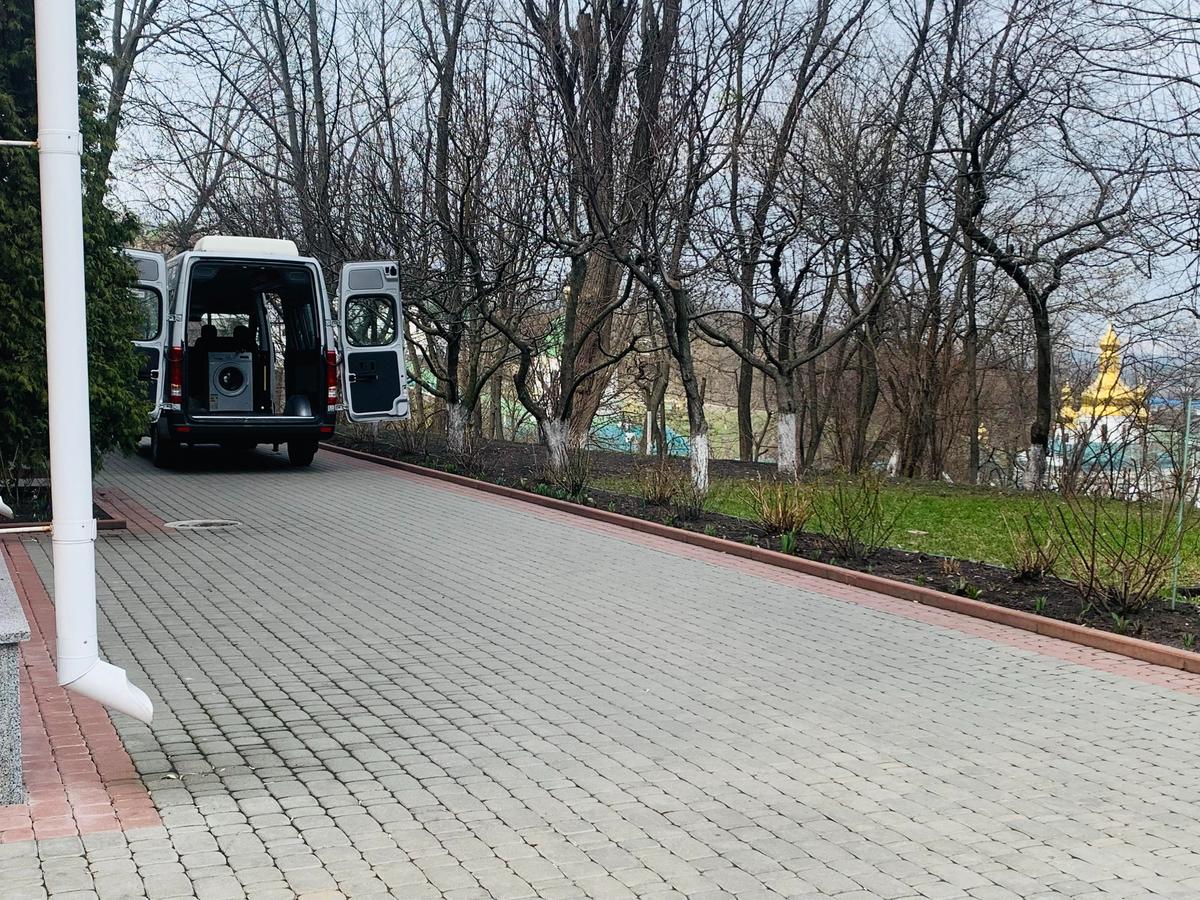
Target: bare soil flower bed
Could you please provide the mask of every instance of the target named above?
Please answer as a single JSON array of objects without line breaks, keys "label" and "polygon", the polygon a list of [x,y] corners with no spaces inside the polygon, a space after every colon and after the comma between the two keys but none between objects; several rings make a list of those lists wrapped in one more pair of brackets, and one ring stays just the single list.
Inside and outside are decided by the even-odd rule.
[{"label": "bare soil flower bed", "polygon": [[[966,597],[1004,607],[1194,651],[1200,629],[1200,606],[1188,596],[1195,589],[1183,589],[1175,610],[1166,599],[1150,605],[1135,618],[1117,622],[1085,605],[1079,587],[1069,581],[1049,576],[1033,581],[1016,579],[1013,572],[1000,566],[884,547],[867,559],[836,558],[818,534],[798,533],[792,553],[808,559]],[[707,510],[686,512],[674,507],[649,504],[634,495],[589,487],[581,497],[571,498],[547,485],[542,475],[545,467],[539,446],[496,440],[466,454],[450,454],[440,436],[425,435],[418,447],[338,433],[333,444],[489,481],[763,548],[784,552],[779,536],[769,535],[756,522]],[[633,474],[647,464],[647,458],[594,450],[589,461],[592,477]],[[714,478],[749,479],[774,474],[773,465],[714,459],[710,470]]]},{"label": "bare soil flower bed", "polygon": [[[0,519],[0,533],[6,528],[14,528],[46,524],[52,520],[52,507],[50,501],[50,491],[48,487],[32,487],[23,489],[18,498],[5,497],[5,502],[14,512],[14,520]],[[101,505],[93,503],[93,515],[101,522],[113,518]]]}]

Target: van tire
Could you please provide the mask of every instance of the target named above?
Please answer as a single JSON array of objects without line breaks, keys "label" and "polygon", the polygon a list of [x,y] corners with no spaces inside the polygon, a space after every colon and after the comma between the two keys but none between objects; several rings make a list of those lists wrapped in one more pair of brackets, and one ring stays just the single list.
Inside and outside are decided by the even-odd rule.
[{"label": "van tire", "polygon": [[154,465],[159,468],[169,468],[174,466],[178,459],[179,444],[168,438],[160,438],[159,429],[155,428],[151,435],[151,459]]},{"label": "van tire", "polygon": [[287,453],[290,464],[296,467],[305,467],[311,465],[318,448],[316,440],[294,440],[287,442]]}]

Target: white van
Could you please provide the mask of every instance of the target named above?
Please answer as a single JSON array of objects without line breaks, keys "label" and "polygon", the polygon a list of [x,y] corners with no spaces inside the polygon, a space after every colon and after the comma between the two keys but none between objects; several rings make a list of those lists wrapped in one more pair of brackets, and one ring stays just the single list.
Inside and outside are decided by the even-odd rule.
[{"label": "white van", "polygon": [[310,465],[320,441],[334,434],[338,411],[354,422],[403,419],[409,416],[398,264],[390,261],[354,262],[342,266],[339,283],[341,354],[320,267],[315,259],[300,256],[292,241],[214,235],[198,240],[194,248],[167,261],[163,255],[139,250],[127,250],[138,272],[137,290],[145,311],[144,326],[133,346],[141,358],[140,376],[152,406],[148,426],[154,463],[170,466],[183,445],[219,444],[231,449],[250,449],[259,444],[286,444],[289,460],[296,466]]}]

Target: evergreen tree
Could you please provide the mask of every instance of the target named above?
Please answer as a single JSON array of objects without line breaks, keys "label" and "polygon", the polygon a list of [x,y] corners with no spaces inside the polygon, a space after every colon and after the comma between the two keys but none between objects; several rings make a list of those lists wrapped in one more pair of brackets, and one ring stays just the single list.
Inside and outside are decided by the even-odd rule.
[{"label": "evergreen tree", "polygon": [[[102,130],[97,91],[99,55],[91,49],[98,44],[99,4],[85,1],[77,6],[80,47],[81,128],[84,140],[84,236],[92,442],[94,458],[114,449],[131,450],[141,435],[147,411],[135,378],[137,366],[130,342],[137,329],[138,305],[130,289],[134,271],[120,250],[136,233],[132,218],[116,214],[104,204],[106,184],[99,166]],[[48,430],[44,313],[37,157],[35,150],[0,149],[0,493],[15,495],[21,482],[48,472]],[[29,0],[0,0],[0,138],[33,139],[37,130],[33,9]]]}]

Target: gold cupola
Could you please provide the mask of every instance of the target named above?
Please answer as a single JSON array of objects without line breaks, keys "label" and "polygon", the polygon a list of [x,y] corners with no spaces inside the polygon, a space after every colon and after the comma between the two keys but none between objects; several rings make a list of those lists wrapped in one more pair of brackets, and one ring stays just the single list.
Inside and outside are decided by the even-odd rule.
[{"label": "gold cupola", "polygon": [[1105,419],[1133,419],[1144,421],[1146,417],[1144,388],[1130,387],[1121,377],[1122,364],[1119,339],[1111,323],[1099,342],[1098,375],[1082,393],[1078,407],[1073,408],[1069,388],[1064,387],[1059,417],[1063,425],[1089,428]]}]

